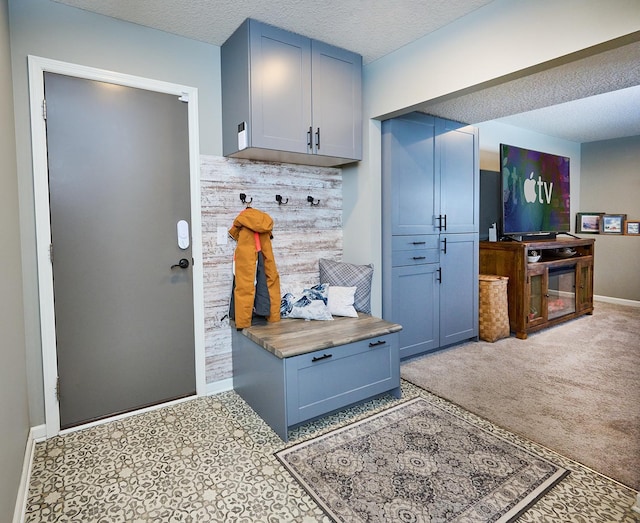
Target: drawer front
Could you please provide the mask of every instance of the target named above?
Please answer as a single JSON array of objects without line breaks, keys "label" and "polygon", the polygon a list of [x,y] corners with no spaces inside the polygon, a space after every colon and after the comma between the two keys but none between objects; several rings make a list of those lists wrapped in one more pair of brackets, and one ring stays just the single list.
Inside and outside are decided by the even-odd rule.
[{"label": "drawer front", "polygon": [[392,251],[392,265],[393,267],[417,265],[432,263],[439,263],[439,251],[435,249],[419,249],[421,250],[407,251]]},{"label": "drawer front", "polygon": [[394,235],[392,238],[392,251],[409,250],[438,249],[439,235]]},{"label": "drawer front", "polygon": [[291,426],[322,415],[378,394],[394,389],[400,385],[400,371],[397,333],[387,335],[285,359],[286,400],[287,404],[287,424]]},{"label": "drawer front", "polygon": [[392,267],[419,265],[427,263],[439,263],[439,237],[436,235],[408,235],[406,236],[393,236],[392,241]]}]

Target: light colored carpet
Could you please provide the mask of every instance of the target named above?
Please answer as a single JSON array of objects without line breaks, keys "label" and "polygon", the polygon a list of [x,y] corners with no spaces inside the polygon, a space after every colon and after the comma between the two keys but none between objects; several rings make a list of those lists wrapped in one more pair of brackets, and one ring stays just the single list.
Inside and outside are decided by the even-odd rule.
[{"label": "light colored carpet", "polygon": [[579,462],[636,490],[640,490],[640,308],[596,302],[594,313],[530,335],[526,341],[511,337],[494,342],[471,342],[403,363],[400,371],[403,378],[492,422]]}]

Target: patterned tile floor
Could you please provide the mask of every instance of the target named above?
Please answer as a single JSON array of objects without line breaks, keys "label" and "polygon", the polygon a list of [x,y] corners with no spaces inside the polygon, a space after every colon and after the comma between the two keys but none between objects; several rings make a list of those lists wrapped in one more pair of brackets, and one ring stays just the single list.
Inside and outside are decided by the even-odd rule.
[{"label": "patterned tile floor", "polygon": [[[247,522],[299,522],[306,523],[330,521],[306,493],[288,474],[273,455],[285,445],[236,393],[226,393],[193,400],[50,439],[36,445],[25,522]],[[582,522],[597,523],[640,522],[640,516],[629,509],[637,497],[635,492],[552,452],[509,433],[404,381],[402,401],[417,396],[424,396],[505,438],[533,450],[571,470],[571,474],[517,521],[534,523]],[[389,395],[300,427],[290,433],[290,445],[369,415],[398,401]]]}]

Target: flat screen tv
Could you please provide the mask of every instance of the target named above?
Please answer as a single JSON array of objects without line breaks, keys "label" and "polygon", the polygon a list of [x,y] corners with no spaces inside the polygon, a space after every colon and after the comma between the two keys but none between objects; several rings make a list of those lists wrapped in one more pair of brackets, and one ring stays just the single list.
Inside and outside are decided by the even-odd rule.
[{"label": "flat screen tv", "polygon": [[502,235],[533,235],[541,233],[570,232],[570,181],[569,158],[500,143],[500,157],[502,169],[502,229]]}]

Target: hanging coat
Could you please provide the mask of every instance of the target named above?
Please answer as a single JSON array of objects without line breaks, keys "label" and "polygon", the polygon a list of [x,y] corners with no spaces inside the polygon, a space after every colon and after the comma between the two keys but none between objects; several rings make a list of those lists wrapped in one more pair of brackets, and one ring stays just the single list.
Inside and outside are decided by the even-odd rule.
[{"label": "hanging coat", "polygon": [[[266,317],[268,322],[276,322],[280,320],[280,282],[271,244],[273,221],[269,215],[256,209],[247,208],[238,215],[229,231],[230,236],[236,240],[237,244],[234,256],[235,272],[231,314],[238,329],[249,327],[254,313],[259,312]],[[268,296],[268,306],[266,301]]]}]

